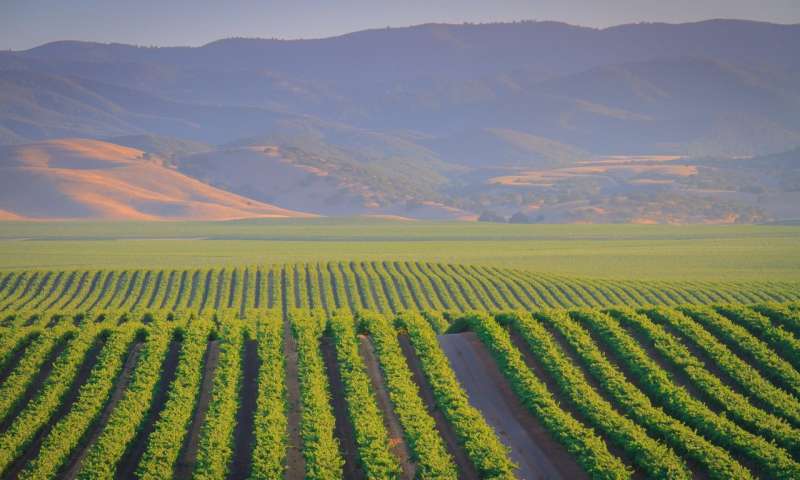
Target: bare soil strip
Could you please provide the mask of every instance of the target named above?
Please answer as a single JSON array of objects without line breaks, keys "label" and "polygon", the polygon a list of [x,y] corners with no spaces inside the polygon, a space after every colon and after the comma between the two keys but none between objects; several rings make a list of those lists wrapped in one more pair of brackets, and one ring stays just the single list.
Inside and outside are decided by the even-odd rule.
[{"label": "bare soil strip", "polygon": [[211,279],[214,272],[215,271],[211,269],[207,272],[203,288],[203,292],[199,309],[202,310],[204,309],[208,302]]},{"label": "bare soil strip", "polygon": [[216,290],[214,293],[214,301],[213,305],[214,309],[218,309],[221,307],[220,303],[221,303],[223,287],[224,285],[224,281],[226,273],[225,269],[223,269],[218,272],[218,276],[217,281]]},{"label": "bare soil strip", "polygon": [[305,274],[306,290],[308,297],[308,302],[309,308],[313,309],[318,307],[316,297],[314,299],[311,273],[307,262],[304,266],[305,270]]},{"label": "bare soil strip", "polygon": [[176,271],[171,271],[168,277],[165,292],[161,299],[159,306],[161,309],[165,308],[167,301],[172,293],[173,290],[180,287],[174,285],[179,281],[177,280],[178,274]]},{"label": "bare soil strip", "polygon": [[[27,405],[38,393],[45,381],[52,371],[53,365],[56,360],[64,351],[68,343],[66,338],[60,338],[52,349],[48,354],[46,359],[32,381],[28,386],[17,404],[12,408],[7,417],[2,419],[0,423],[0,432],[5,432],[11,425],[13,421]],[[19,349],[17,358],[20,358],[25,348]],[[12,367],[16,367],[16,362],[14,362]]]},{"label": "bare soil strip", "polygon": [[201,430],[210,403],[214,377],[220,354],[219,339],[208,342],[204,359],[204,368],[201,386],[194,413],[184,440],[181,453],[176,463],[173,478],[178,479],[188,479],[192,477],[198,450]]},{"label": "bare soil strip", "polygon": [[[442,335],[437,338],[459,381],[468,395],[470,403],[481,412],[483,416],[495,431],[499,438],[510,450],[511,459],[518,465],[517,474],[522,478],[546,478],[559,479],[588,478],[580,467],[571,459],[569,454],[554,441],[545,430],[518,400],[487,350],[474,333],[470,333]],[[556,467],[556,460],[563,468]]]},{"label": "bare soil strip", "polygon": [[285,476],[287,480],[302,480],[305,475],[305,462],[302,453],[302,444],[300,436],[300,418],[301,414],[299,378],[298,371],[298,356],[296,342],[293,336],[287,313],[287,307],[285,269],[282,269],[281,280],[281,295],[283,318],[283,343],[286,373],[287,417],[288,442],[286,459],[287,465]]},{"label": "bare soil strip", "polygon": [[136,297],[134,303],[130,307],[131,310],[135,309],[140,303],[147,289],[148,285],[151,280],[152,275],[152,271],[147,271],[145,274],[141,284],[141,287]]},{"label": "bare soil strip", "polygon": [[[171,306],[172,310],[176,310],[181,301],[182,297],[187,294],[187,281],[189,273],[188,271],[183,271],[181,275],[179,284],[175,299]],[[166,301],[167,296],[164,300]]]},{"label": "bare soil strip", "polygon": [[254,419],[258,394],[258,379],[260,367],[260,362],[258,354],[258,345],[256,341],[247,339],[244,343],[242,359],[242,382],[239,394],[239,405],[234,433],[234,442],[232,462],[227,478],[231,480],[238,480],[247,478],[251,470],[252,458],[252,451],[255,444],[254,425]]},{"label": "bare soil strip", "polygon": [[236,289],[239,282],[239,273],[238,269],[233,269],[231,273],[231,280],[229,285],[228,294],[227,305],[223,306],[227,308],[232,308],[234,299],[234,293]]},{"label": "bare soil strip", "polygon": [[130,382],[134,368],[137,362],[144,343],[140,342],[133,344],[122,370],[122,371],[117,379],[115,387],[102,412],[85,434],[80,444],[65,463],[59,478],[72,480],[76,477],[79,471],[83,460],[99,437],[106,425],[114,409],[123,396]]},{"label": "bare soil strip", "polygon": [[326,282],[324,281],[324,277],[322,269],[316,267],[318,285],[319,287],[320,297],[322,304],[323,309],[327,312],[333,307],[327,304],[327,299],[326,288],[328,288]]},{"label": "bare soil strip", "polygon": [[434,418],[439,432],[449,453],[453,458],[459,472],[458,478],[464,480],[476,480],[480,478],[477,472],[461,446],[452,427],[445,417],[442,411],[438,409],[431,387],[425,376],[420,363],[407,335],[400,335],[398,339],[407,363],[412,373],[414,381],[417,385],[422,399],[430,415]]},{"label": "bare soil strip", "polygon": [[[243,272],[242,285],[242,291],[241,302],[239,308],[239,317],[242,318],[244,317],[246,308],[248,302],[248,298],[250,286],[250,273],[248,268],[245,268]],[[232,288],[231,295],[231,299],[235,298],[234,297],[234,291]]]},{"label": "bare soil strip", "polygon": [[344,394],[344,388],[336,357],[335,345],[331,337],[322,337],[320,345],[331,390],[331,398],[335,419],[335,434],[339,441],[341,452],[345,462],[343,472],[344,478],[360,480],[366,478],[365,473],[361,467],[359,462],[354,430],[348,414],[346,400]]},{"label": "bare soil strip", "polygon": [[372,343],[367,336],[359,336],[359,351],[367,373],[370,378],[378,405],[383,414],[384,423],[390,436],[390,444],[392,453],[396,456],[402,469],[401,479],[410,480],[415,479],[416,467],[405,439],[403,428],[398,417],[395,412],[385,384],[383,376]]},{"label": "bare soil strip", "polygon": [[263,281],[261,268],[256,269],[255,277],[254,304],[254,308],[261,308],[262,301],[261,297],[262,287],[262,283]]},{"label": "bare soil strip", "polygon": [[77,399],[80,389],[87,381],[99,355],[100,351],[105,344],[105,338],[99,338],[91,348],[84,359],[71,386],[63,398],[59,407],[50,417],[46,425],[39,430],[20,456],[15,459],[2,477],[7,480],[16,479],[30,461],[38,456],[43,442],[57,422],[68,413]]},{"label": "bare soil strip", "polygon": [[[131,296],[134,288],[139,276],[142,274],[139,270],[133,272],[129,281],[128,282],[127,288],[123,298],[117,304],[118,306],[126,304]],[[110,303],[106,303],[106,307],[110,306]]]},{"label": "bare soil strip", "polygon": [[110,271],[106,277],[98,296],[96,298],[92,303],[86,310],[93,310],[103,298],[105,298],[108,291],[111,285],[114,280],[119,278],[114,271]]},{"label": "bare soil strip", "polygon": [[134,439],[121,459],[116,471],[115,478],[119,480],[135,478],[135,471],[146,449],[147,441],[157,422],[165,405],[169,388],[175,379],[181,346],[181,341],[175,337],[171,342],[162,367],[162,376],[156,387],[151,405],[144,422],[140,426]]},{"label": "bare soil strip", "polygon": [[34,338],[32,335],[28,335],[21,344],[18,343],[13,349],[9,357],[5,360],[5,364],[0,372],[0,385],[2,385],[17,365]]},{"label": "bare soil strip", "polygon": [[[153,308],[156,299],[162,287],[164,272],[163,270],[160,270],[157,275],[155,281],[154,286],[151,293],[146,305],[147,308]],[[169,286],[167,285],[165,289]]]}]

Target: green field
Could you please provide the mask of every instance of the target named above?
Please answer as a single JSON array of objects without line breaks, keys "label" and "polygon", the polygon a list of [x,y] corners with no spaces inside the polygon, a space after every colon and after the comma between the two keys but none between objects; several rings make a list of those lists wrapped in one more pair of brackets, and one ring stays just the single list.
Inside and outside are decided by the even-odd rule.
[{"label": "green field", "polygon": [[319,219],[315,220],[270,220],[208,223],[164,223],[106,222],[36,223],[0,222],[0,269],[145,268],[179,268],[255,264],[273,264],[338,260],[408,260],[512,267],[537,272],[579,277],[634,279],[748,281],[753,280],[800,280],[800,226],[665,226],[633,225],[512,225],[452,222],[415,222]]}]

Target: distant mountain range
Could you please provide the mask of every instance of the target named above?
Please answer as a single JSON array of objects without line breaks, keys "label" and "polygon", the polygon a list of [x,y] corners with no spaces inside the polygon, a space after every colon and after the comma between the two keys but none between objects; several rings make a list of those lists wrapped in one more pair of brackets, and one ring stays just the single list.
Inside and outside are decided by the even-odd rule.
[{"label": "distant mountain range", "polygon": [[[163,167],[212,187],[280,208],[329,215],[396,215],[419,218],[474,218],[486,212],[508,217],[517,212],[541,221],[647,221],[667,222],[783,220],[800,217],[780,200],[794,192],[784,179],[793,177],[798,162],[783,163],[779,172],[745,181],[741,164],[697,164],[701,161],[782,154],[800,145],[800,27],[727,19],[687,24],[634,24],[598,30],[551,22],[462,25],[435,24],[365,31],[319,40],[226,39],[200,47],[151,48],[69,41],[52,43],[24,51],[0,52],[0,145],[21,145],[61,138],[94,139],[138,149],[160,158]],[[570,168],[620,155],[650,157],[637,167],[614,168],[589,177]],[[682,158],[669,161],[697,167],[690,176],[669,176],[661,166],[658,178],[640,178],[655,154]],[[531,172],[549,171],[560,180],[547,183],[497,181],[493,178],[531,177]],[[726,198],[698,186],[716,178],[726,180]],[[0,202],[0,210],[27,217]],[[689,213],[691,204],[709,207]],[[0,169],[11,160],[0,158]]]}]

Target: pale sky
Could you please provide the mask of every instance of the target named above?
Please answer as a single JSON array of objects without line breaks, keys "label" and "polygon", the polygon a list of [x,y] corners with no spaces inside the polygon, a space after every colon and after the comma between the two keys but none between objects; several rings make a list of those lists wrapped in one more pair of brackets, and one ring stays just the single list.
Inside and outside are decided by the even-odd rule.
[{"label": "pale sky", "polygon": [[321,38],[371,28],[411,25],[430,22],[461,23],[524,20],[554,20],[598,28],[641,21],[680,23],[715,18],[733,18],[785,23],[800,23],[800,0],[463,0],[226,0],[0,0],[0,49],[25,49],[55,40],[84,40],[165,46],[170,45],[200,45],[222,38],[232,37],[295,38]]}]

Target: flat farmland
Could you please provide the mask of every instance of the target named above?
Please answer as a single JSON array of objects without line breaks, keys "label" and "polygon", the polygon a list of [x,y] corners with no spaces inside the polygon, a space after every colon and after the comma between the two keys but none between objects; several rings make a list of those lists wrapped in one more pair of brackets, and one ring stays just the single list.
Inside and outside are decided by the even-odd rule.
[{"label": "flat farmland", "polygon": [[340,260],[402,260],[473,264],[524,269],[529,271],[580,277],[628,279],[749,281],[754,280],[800,280],[800,226],[668,226],[646,225],[517,225],[455,222],[414,222],[379,220],[319,220],[265,220],[261,221],[154,223],[115,222],[43,223],[3,222],[0,229],[0,270],[18,269],[125,268],[197,267],[254,264],[270,264]]}]

